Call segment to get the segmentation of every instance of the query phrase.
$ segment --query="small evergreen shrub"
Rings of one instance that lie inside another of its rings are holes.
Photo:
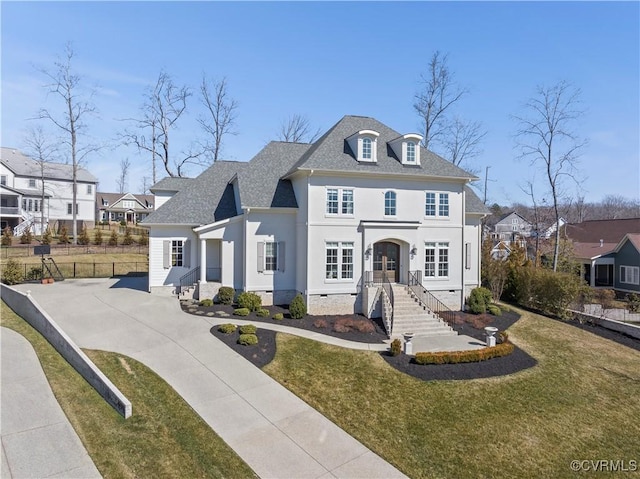
[[[209,307],[213,306],[213,300],[208,298],[206,299],[204,299],[199,302],[199,305],[205,307]]]
[[[88,232],[85,225],[85,227],[83,227],[78,237],[77,241],[79,245],[88,245],[90,242],[90,240]]]
[[[304,317],[307,313],[307,308],[304,300],[301,294],[299,292],[291,302],[289,306],[289,310],[290,314],[293,319],[300,319]]]
[[[420,365],[435,364],[453,364],[474,362],[478,362],[511,354],[515,348],[513,344],[509,342],[505,342],[492,347],[488,347],[476,350],[472,350],[455,352],[420,352],[415,355],[415,362]]]
[[[68,235],[67,227],[63,225],[60,229],[58,237],[58,243],[61,244],[69,244],[71,241]]]
[[[234,288],[228,287],[220,287],[217,296],[218,300],[221,304],[230,305],[233,303],[235,292]]]
[[[225,323],[227,324],[222,324],[218,327],[218,331],[219,331],[225,334],[230,334],[236,331],[237,327],[236,325],[229,323]]]
[[[256,315],[259,317],[269,317],[270,315],[270,311],[266,309],[259,309],[256,311]]]
[[[3,231],[2,235],[1,244],[3,246],[11,246],[12,242],[12,238],[13,234],[11,229],[7,225]]]
[[[481,287],[477,287],[472,290],[468,300],[468,304],[470,312],[474,314],[483,314],[487,312],[487,308],[491,303],[492,298],[491,293],[487,288]]]
[[[284,318],[284,317],[283,313],[276,313],[273,317],[274,320],[283,320]]]
[[[108,245],[111,246],[117,246],[118,244],[118,235],[116,231],[114,230],[112,230],[108,241]]]
[[[499,306],[494,304],[491,304],[487,306],[487,311],[492,315],[496,316],[500,316],[502,313],[502,311]]]
[[[241,316],[248,316],[250,312],[251,311],[247,308],[236,308],[238,309],[234,309],[234,315]]]
[[[26,229],[20,238],[20,243],[23,244],[31,244],[33,240],[33,235],[30,230],[31,229]]]
[[[639,295],[635,293],[630,293],[627,298],[628,300],[628,310],[633,313],[639,313],[640,311],[640,295]]]
[[[393,356],[398,356],[402,351],[402,343],[400,339],[396,338],[391,343],[390,350],[390,354]]]
[[[147,246],[148,244],[148,232],[147,230],[143,230],[139,236],[138,243],[139,245],[143,246]]]
[[[94,244],[99,246],[103,244],[103,235],[101,230],[100,229],[96,229],[94,232],[94,241],[93,239]]]
[[[132,239],[130,228],[126,227],[125,230],[124,236],[122,242],[123,245],[130,245],[134,243],[133,238]]]
[[[239,330],[240,334],[255,334],[258,328],[254,325],[250,324],[248,325],[244,325],[239,327]]]
[[[240,308],[246,308],[251,311],[255,311],[261,308],[262,300],[260,296],[255,293],[251,292],[243,292],[238,295],[237,303]]]
[[[12,285],[20,283],[23,281],[23,269],[22,265],[13,259],[9,259],[2,269],[1,277],[1,281],[8,285]]]
[[[51,244],[52,236],[51,230],[47,227],[41,238],[41,243],[44,245],[49,245]]]
[[[241,334],[238,339],[236,343],[246,346],[250,346],[258,344],[258,339],[256,335],[254,334]]]
[[[27,274],[26,280],[38,280],[42,279],[42,268],[39,266],[35,266],[30,268],[29,272]]]

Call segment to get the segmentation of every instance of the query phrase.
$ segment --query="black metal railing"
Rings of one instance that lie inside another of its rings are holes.
[[[200,275],[200,267],[198,266],[188,272],[180,278],[179,283],[178,294],[181,293],[184,288],[190,287],[197,283]]]
[[[422,271],[410,271],[408,274],[408,286],[419,302],[430,311],[437,315],[450,326],[453,326],[455,319],[455,313],[447,306],[424,287],[421,282],[422,278]]]

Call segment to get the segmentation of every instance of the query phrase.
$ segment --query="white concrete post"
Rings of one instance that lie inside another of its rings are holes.
[[[413,336],[414,338],[414,333],[403,333],[404,341],[405,339],[404,348],[404,354],[408,355],[412,355],[413,346],[412,342]]]
[[[201,238],[200,243],[200,283],[202,284],[206,283],[206,267],[207,263],[206,250],[206,240]]]
[[[486,337],[486,346],[488,347],[492,347],[496,346],[496,339],[495,334],[497,333],[498,329],[498,328],[489,326],[484,328],[485,329]]]

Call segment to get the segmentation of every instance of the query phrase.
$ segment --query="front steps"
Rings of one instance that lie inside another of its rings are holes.
[[[405,333],[410,332],[422,336],[456,336],[458,333],[437,316],[423,307],[412,294],[406,285],[396,284],[392,285],[393,295],[393,328],[391,338],[400,337]]]

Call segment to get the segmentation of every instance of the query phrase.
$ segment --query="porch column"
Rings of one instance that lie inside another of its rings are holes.
[[[593,260],[591,262],[591,268],[590,285],[591,287],[595,287],[596,271],[596,262],[597,261]]]
[[[206,252],[206,240],[201,238],[200,243],[200,283],[202,284],[206,283],[206,272],[207,268],[206,267],[207,263]]]

